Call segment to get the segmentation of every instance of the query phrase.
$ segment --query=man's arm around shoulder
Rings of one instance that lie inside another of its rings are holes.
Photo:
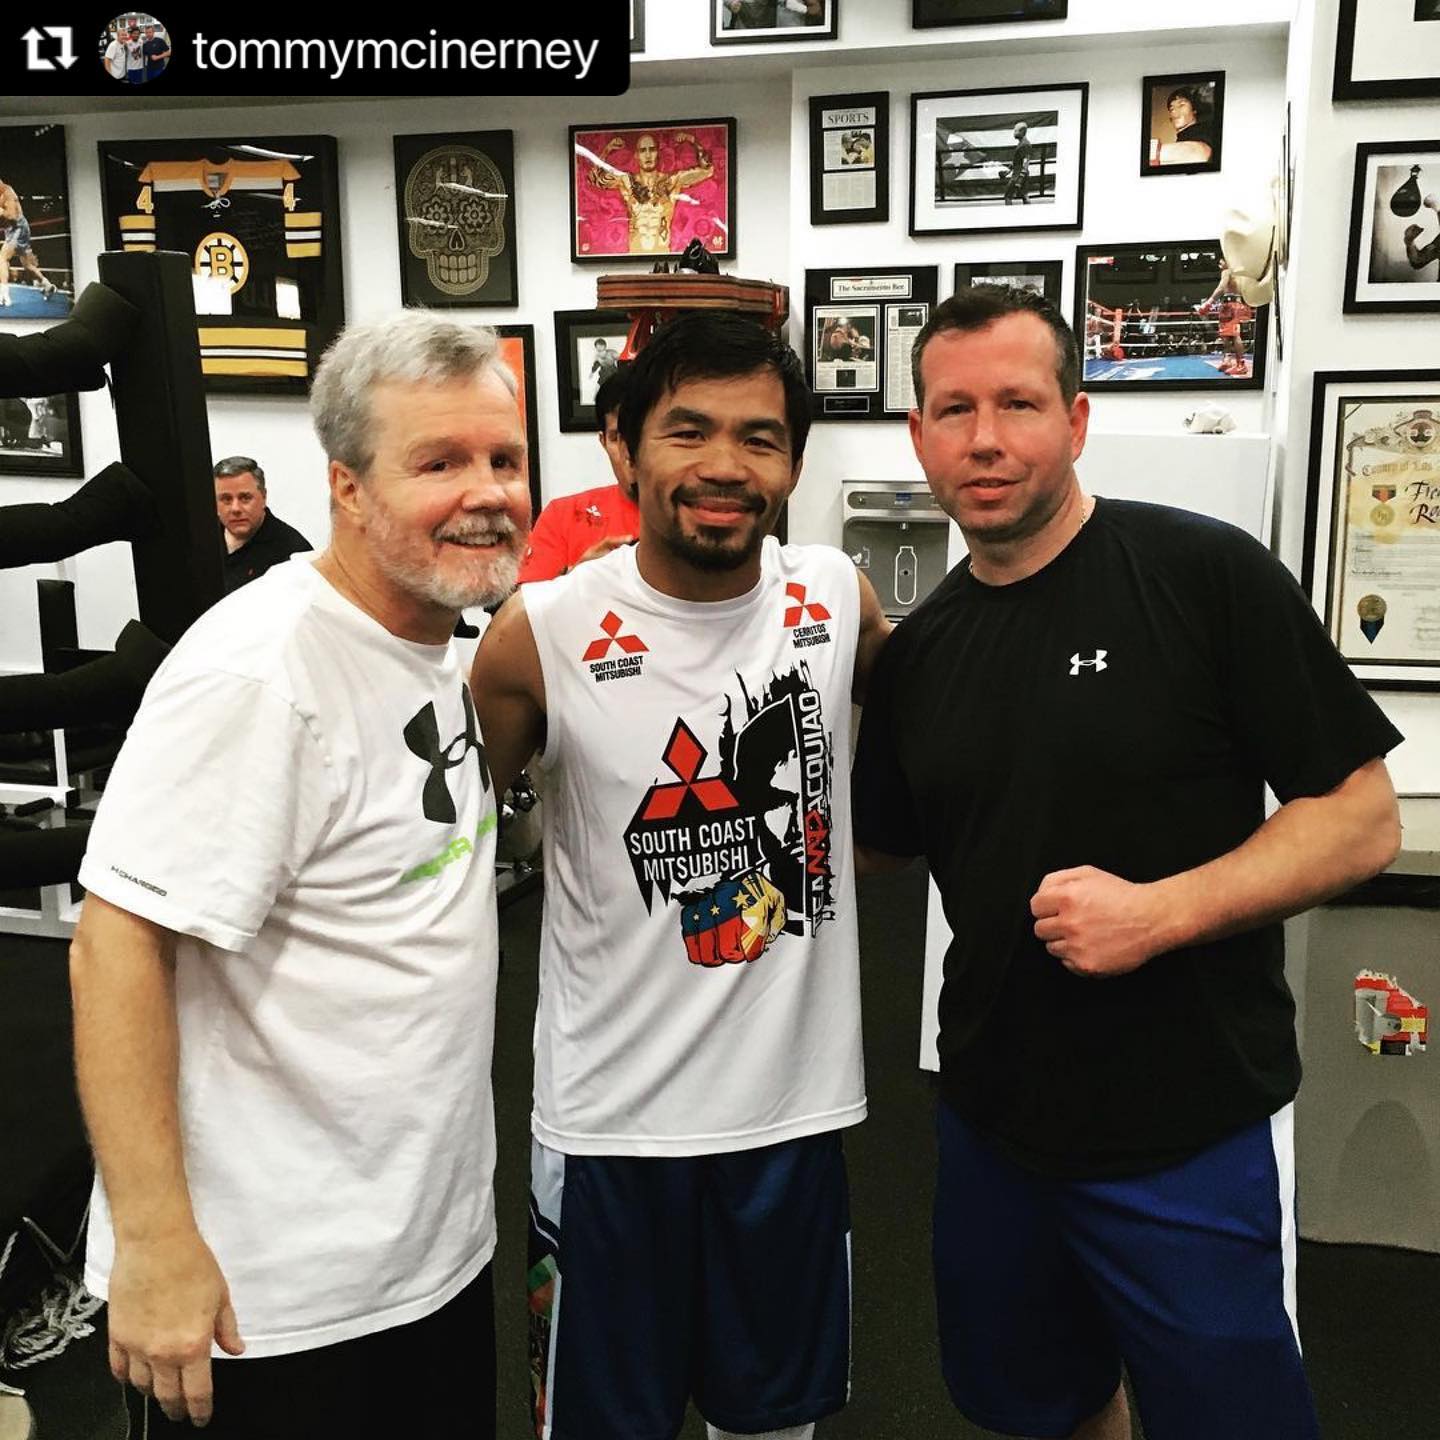
[[[168,1418],[207,1423],[213,1408],[210,1353],[212,1341],[234,1356],[244,1351],[224,1277],[195,1222],[184,1166],[177,1101],[178,1047],[174,986],[174,934],[91,894],[86,900],[70,951],[78,1088],[87,1125],[105,1187],[115,1234],[115,1256],[109,1291],[109,1358],[115,1377],[155,1396]]]
[[[477,648],[470,681],[496,794],[501,796],[532,756],[544,744],[546,711],[543,672],[534,633],[525,607],[523,592],[516,592],[496,614]]]

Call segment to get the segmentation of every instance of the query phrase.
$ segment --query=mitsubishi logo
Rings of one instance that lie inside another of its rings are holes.
[[[585,662],[597,661],[605,658],[612,644],[618,645],[625,654],[630,655],[647,652],[647,646],[635,635],[624,635],[620,633],[623,622],[612,610],[606,614],[600,625],[605,637],[591,642],[582,657]]]
[[[818,602],[806,603],[806,586],[793,582],[786,585],[786,595],[794,604],[785,608],[783,624],[786,628],[795,629],[802,621],[805,616],[816,623],[831,620],[829,610]]]
[[[1102,649],[1096,651],[1092,659],[1082,660],[1078,652],[1072,655],[1070,674],[1072,678],[1079,675],[1081,668],[1091,668],[1097,672],[1106,670],[1108,651]]]
[[[665,764],[678,778],[679,783],[656,784],[650,791],[642,817],[644,821],[671,820],[677,815],[686,796],[692,794],[704,810],[712,812],[736,809],[740,803],[722,778],[696,779],[708,752],[682,719],[677,722],[664,753]]]

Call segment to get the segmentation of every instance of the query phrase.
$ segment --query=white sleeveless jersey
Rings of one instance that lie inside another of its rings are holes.
[[[543,794],[545,905],[535,1049],[534,1136],[553,1149],[574,1154],[691,1155],[753,1148],[857,1123],[865,1114],[848,773],[852,682],[859,622],[859,585],[849,557],[828,546],[785,547],[766,539],[759,585],[736,600],[700,604],[667,597],[643,582],[632,546],[523,591],[543,668],[548,717],[546,747],[536,766]]]

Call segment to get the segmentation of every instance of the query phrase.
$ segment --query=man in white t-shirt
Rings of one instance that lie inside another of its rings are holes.
[[[110,40],[104,53],[104,63],[108,74],[114,79],[121,82],[126,81],[128,65],[128,48],[126,42],[120,38],[119,34],[112,31]]]
[[[315,426],[328,458],[333,535],[328,550],[280,564],[197,619],[151,682],[101,803],[80,878],[89,892],[71,952],[79,1088],[98,1164],[84,1278],[108,1302],[111,1370],[150,1398],[131,1433],[163,1434],[188,1420],[242,1440],[365,1434],[440,1434],[451,1421],[462,1375],[469,1436],[494,1436],[492,1046],[496,955],[494,791],[452,632],[463,608],[496,600],[512,588],[529,518],[525,433],[493,331],[414,311],[347,329],[320,364],[311,397]]]

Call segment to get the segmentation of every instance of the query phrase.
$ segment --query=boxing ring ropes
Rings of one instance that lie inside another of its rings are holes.
[[[1132,310],[1123,305],[1110,306],[1088,299],[1083,352],[1086,378],[1095,378],[1098,362],[1113,362],[1117,369],[1107,370],[1103,378],[1196,378],[1217,373],[1239,379],[1251,375],[1255,336],[1255,311],[1241,300],[1233,299],[1181,310]],[[1244,349],[1244,359],[1237,357],[1228,342],[1238,337]]]
[[[113,253],[100,256],[101,283],[87,286],[67,319],[36,335],[0,335],[0,398],[29,398],[111,388],[122,455],[59,503],[0,506],[0,568],[56,566],[36,582],[43,669],[34,673],[0,674],[0,932],[68,937],[78,908],[70,896],[88,836],[96,776],[113,762],[148,681],[176,639],[223,591],[221,560],[214,527],[208,431],[188,263],[183,255]],[[74,624],[72,559],[91,548],[116,541],[131,543],[140,616],[123,627],[113,652],[80,650]]]

